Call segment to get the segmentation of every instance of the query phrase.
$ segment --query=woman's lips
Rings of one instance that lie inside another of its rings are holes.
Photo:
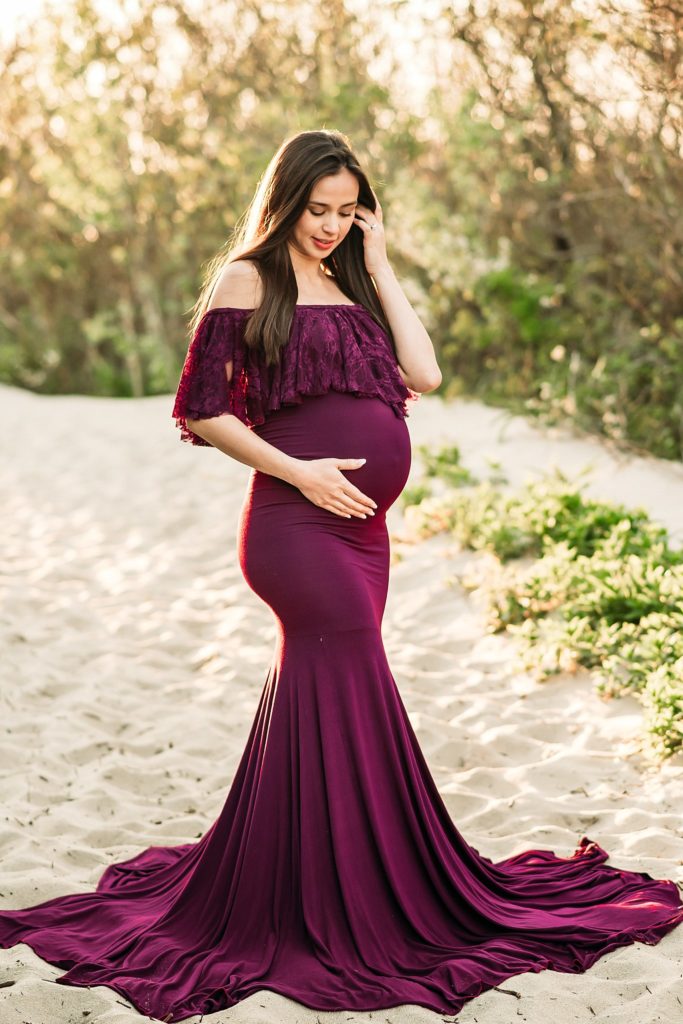
[[[313,240],[320,248],[329,248],[333,244],[335,240],[326,241],[322,241],[314,237],[313,236]]]

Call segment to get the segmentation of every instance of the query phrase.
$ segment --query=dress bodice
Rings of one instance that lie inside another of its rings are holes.
[[[301,404],[305,396],[326,394],[329,390],[351,393],[359,397],[377,397],[390,405],[397,416],[408,417],[406,400],[417,400],[420,394],[407,387],[400,376],[394,350],[388,335],[365,307],[359,304],[296,305],[288,342],[281,350],[279,363],[267,366],[264,350],[251,348],[243,341],[246,322],[253,309],[218,307],[207,311],[199,323],[189,344],[172,411],[183,440],[196,445],[211,445],[188,428],[187,419],[203,419],[231,412],[249,427],[262,424],[268,415],[283,406]],[[227,364],[232,362],[232,372],[229,378]]]

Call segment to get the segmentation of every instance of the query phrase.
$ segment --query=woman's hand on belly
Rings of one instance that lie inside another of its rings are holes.
[[[368,514],[373,516],[377,503],[349,481],[340,470],[351,470],[359,468],[365,463],[366,459],[347,459],[323,458],[310,460],[299,460],[300,464],[290,480],[311,503],[346,518],[353,517],[366,518]]]

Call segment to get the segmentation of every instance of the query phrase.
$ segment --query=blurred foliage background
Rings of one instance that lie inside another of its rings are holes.
[[[429,5],[390,1],[362,15],[347,1],[226,0],[137,0],[116,4],[71,0],[23,25],[1,45],[0,67],[0,380],[41,392],[136,396],[174,392],[187,344],[187,315],[198,294],[205,262],[227,241],[272,154],[286,135],[309,127],[343,130],[368,171],[384,208],[390,260],[437,346],[447,397],[464,394],[592,431],[674,460],[683,457],[683,101],[683,16],[676,5],[645,0],[433,0]],[[421,63],[421,108],[412,103],[410,76],[418,73],[398,40],[436,56]]]

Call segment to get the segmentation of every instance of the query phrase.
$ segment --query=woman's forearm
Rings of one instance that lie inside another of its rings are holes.
[[[186,420],[190,430],[230,457],[259,471],[278,478],[296,486],[301,466],[301,460],[288,455],[261,438],[237,417],[231,414],[225,414],[220,416],[199,420]]]
[[[432,340],[409,301],[397,279],[391,266],[387,264],[373,275],[378,294],[394,336],[397,358],[404,382],[412,389],[420,393],[433,390],[440,386],[442,377],[437,361]]]

